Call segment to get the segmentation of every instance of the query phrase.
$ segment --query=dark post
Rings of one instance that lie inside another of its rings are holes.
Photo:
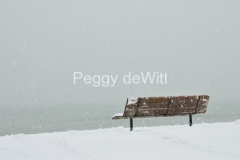
[[[134,130],[133,129],[133,119],[134,118],[130,117],[130,131]]]
[[[192,114],[189,114],[189,125],[192,126]]]

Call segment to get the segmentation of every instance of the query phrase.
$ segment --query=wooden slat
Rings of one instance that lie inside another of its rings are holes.
[[[176,97],[172,97],[170,103],[168,114],[171,115],[192,114],[195,112],[197,101],[197,96],[178,96]]]
[[[197,113],[205,113],[207,109],[208,103],[210,97],[206,95],[201,95],[203,96],[198,96],[200,97],[198,106],[197,111]]]
[[[139,109],[137,114],[135,115],[138,116],[155,116],[164,115],[166,112],[168,105],[168,97],[151,97],[149,98],[141,98],[141,100],[139,104]]]

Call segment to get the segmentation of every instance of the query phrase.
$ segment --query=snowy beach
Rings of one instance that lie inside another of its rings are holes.
[[[209,123],[196,124],[191,127],[187,125],[166,126],[150,127],[138,127],[134,128],[133,132],[129,132],[129,128],[118,127],[114,128],[80,131],[73,131],[49,133],[37,134],[20,134],[0,137],[0,159],[8,160],[17,159],[56,159],[61,160],[70,159],[72,160],[87,159],[91,160],[102,159],[126,160],[131,159],[149,159],[182,160],[193,158],[196,160],[210,160],[214,159],[223,160],[229,159],[234,160],[240,160],[240,154],[239,150],[240,146],[240,119],[234,122],[219,123],[207,124]]]

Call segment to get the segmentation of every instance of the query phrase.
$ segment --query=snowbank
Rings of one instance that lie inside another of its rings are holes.
[[[54,159],[63,160],[81,160],[83,159],[98,160],[102,159],[107,160],[109,159],[114,160],[154,159],[175,160],[184,160],[188,159],[201,160],[211,160],[215,159],[220,160],[224,160],[228,159],[235,160],[240,160],[240,154],[239,150],[240,146],[240,128],[239,121],[229,123],[201,124],[196,124],[191,127],[187,125],[177,126],[142,127],[136,128],[131,133],[128,128],[119,127],[115,128],[84,131],[72,131],[56,133],[49,133],[29,135],[25,135],[23,134],[0,137],[0,159],[9,160],[14,159],[39,159],[50,160]]]

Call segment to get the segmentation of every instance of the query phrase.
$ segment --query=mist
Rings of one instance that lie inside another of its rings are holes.
[[[212,108],[217,107],[214,102],[229,101],[239,106],[240,83],[239,64],[240,56],[240,1],[235,0],[231,1],[57,1],[2,1],[0,7],[0,106],[45,106],[70,104],[85,108],[85,104],[102,104],[102,108],[106,105],[120,106],[122,110],[128,96],[162,96],[207,94],[211,96],[210,100]],[[73,84],[73,72],[81,72],[88,75],[117,75],[122,77],[130,72],[138,75],[142,72],[160,72],[168,74],[168,81],[167,85],[153,84],[124,84],[121,80],[113,87],[96,87],[82,83]]]

